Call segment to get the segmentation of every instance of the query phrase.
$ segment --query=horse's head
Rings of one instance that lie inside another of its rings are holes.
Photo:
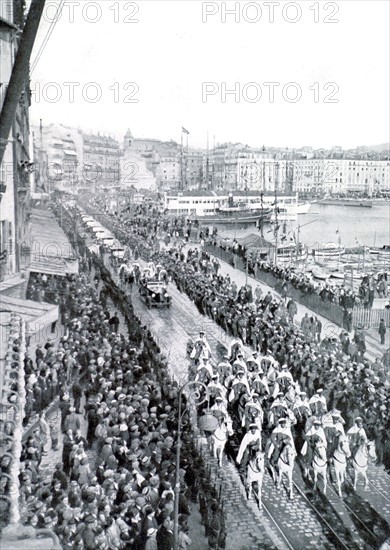
[[[220,425],[224,427],[229,436],[232,436],[234,433],[233,429],[232,422],[231,418],[229,418],[221,417],[220,421]]]
[[[314,452],[317,456],[323,460],[326,460],[327,456],[326,455],[326,449],[324,444],[321,438],[317,437],[314,441],[315,441],[314,446]]]
[[[291,466],[294,464],[295,454],[296,454],[290,438],[284,440],[284,444],[283,449],[281,453],[281,457],[285,463]]]
[[[265,453],[261,450],[261,447],[259,442],[257,442],[249,447],[250,451],[249,459],[253,460],[260,461],[264,462]]]
[[[340,450],[345,456],[349,458],[351,455],[350,447],[348,439],[343,435],[341,434],[339,437],[338,445]]]

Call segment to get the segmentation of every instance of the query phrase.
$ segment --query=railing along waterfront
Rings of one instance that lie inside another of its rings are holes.
[[[285,291],[286,295],[302,305],[312,310],[317,314],[322,316],[340,326],[343,326],[343,315],[344,309],[340,306],[331,302],[323,301],[317,294],[307,294],[296,288],[289,282],[285,280]],[[245,260],[233,252],[221,249],[210,244],[204,246],[204,250],[235,267],[245,272],[247,268]],[[271,273],[262,271],[256,268],[256,273],[249,274],[254,278],[279,292],[284,282]]]
[[[384,319],[386,327],[390,327],[390,309],[364,308],[353,308],[353,326],[360,324],[365,328],[379,328],[379,326],[381,319]]]

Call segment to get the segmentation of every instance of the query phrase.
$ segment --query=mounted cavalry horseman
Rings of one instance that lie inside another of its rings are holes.
[[[256,424],[252,423],[249,427],[248,431],[243,438],[241,442],[236,460],[237,463],[240,467],[240,472],[242,477],[246,471],[246,469],[250,454],[250,449],[254,447],[261,449],[261,433]]]
[[[287,416],[288,406],[287,402],[284,396],[283,392],[279,392],[276,398],[271,405],[270,410],[268,416],[268,423],[270,427],[278,426],[278,422],[280,418],[283,418]]]
[[[309,468],[312,466],[315,450],[319,442],[327,449],[327,441],[325,433],[322,424],[321,420],[318,418],[313,418],[311,426],[304,436],[305,442],[301,450],[301,454],[304,458],[305,468],[305,476],[309,478]]]
[[[327,454],[328,458],[332,457],[338,445],[339,437],[341,435],[345,435],[344,427],[343,424],[345,424],[341,416],[340,411],[335,409],[323,417],[323,422],[324,430],[328,444],[327,450]]]
[[[232,375],[233,369],[232,371],[232,366],[228,360],[228,356],[226,355],[225,355],[220,363],[218,363],[217,368],[219,374],[219,378],[220,382],[226,386],[226,380]]]
[[[259,367],[258,371],[254,373],[253,378],[252,376],[251,386],[254,392],[258,394],[260,398],[264,398],[269,396],[270,392],[268,384],[268,380],[265,374],[263,368]]]
[[[284,417],[279,419],[276,427],[272,431],[270,439],[268,443],[267,455],[270,463],[271,469],[274,468],[274,472],[275,471],[280,455],[284,448],[287,443],[292,445],[295,452],[295,447],[291,428],[292,424],[289,418]]]
[[[347,436],[349,440],[351,453],[352,458],[354,458],[359,447],[363,441],[367,441],[368,439],[365,429],[363,427],[363,421],[361,417],[355,417],[355,425],[350,428],[347,432]]]
[[[199,331],[199,337],[195,341],[192,350],[190,354],[190,358],[194,361],[195,365],[198,365],[201,361],[202,358],[210,359],[211,355],[211,349],[203,331]]]
[[[223,397],[219,395],[218,394],[215,398],[215,402],[210,408],[210,410],[214,416],[215,416],[219,419],[221,417],[226,418],[230,415],[228,415],[227,404]]]
[[[213,401],[214,403],[217,396],[221,396],[225,402],[226,400],[227,394],[227,390],[219,381],[219,377],[216,373],[212,375],[212,378],[208,385],[209,395],[211,399],[212,403]]]
[[[229,359],[231,363],[235,362],[240,353],[242,357],[243,355],[243,343],[241,339],[239,338],[233,338],[233,339],[230,345],[229,352]]]
[[[309,403],[311,409],[314,416],[318,417],[322,417],[327,411],[327,405],[326,400],[323,394],[323,389],[321,388],[317,389],[316,393],[310,398]]]
[[[195,380],[204,383],[208,385],[214,374],[213,369],[207,357],[203,356],[199,361],[200,361],[198,366],[196,370]]]
[[[274,391],[274,395],[276,395],[280,392],[287,393],[294,383],[292,375],[288,368],[287,363],[281,366],[281,370],[277,376]]]
[[[264,417],[263,411],[259,400],[259,396],[257,393],[253,393],[251,398],[246,402],[242,422],[242,427],[246,427],[248,430],[249,425],[256,424],[260,431],[262,430],[262,426]]]
[[[292,410],[296,418],[296,424],[294,428],[296,439],[296,445],[298,450],[302,450],[301,449],[304,443],[304,439],[305,429],[307,425],[307,420],[312,416],[312,412],[309,403],[306,392],[302,391],[301,390],[292,405]]]

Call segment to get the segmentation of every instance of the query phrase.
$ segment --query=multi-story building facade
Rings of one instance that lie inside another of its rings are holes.
[[[119,184],[120,178],[120,159],[121,153],[119,143],[111,137],[98,134],[89,134],[83,133],[83,146],[84,176],[86,177],[89,172],[95,175],[95,185],[99,187],[106,186],[114,186]]]
[[[181,158],[179,153],[175,155],[162,155],[160,156],[158,165],[156,169],[156,180],[158,187],[164,190],[179,188],[181,183]]]
[[[156,190],[156,179],[155,174],[148,165],[149,155],[146,149],[140,150],[138,146],[134,146],[134,139],[130,130],[128,130],[125,135],[123,145],[123,154],[120,160],[120,184],[123,189],[130,188],[134,188],[138,190],[142,190],[146,189],[151,190]]]
[[[349,194],[354,193],[371,196],[384,191],[390,191],[390,161],[346,159],[326,159],[294,160],[294,190],[300,193],[306,193]]]
[[[34,153],[36,168],[36,180],[37,190],[41,190],[49,193],[56,189],[64,191],[72,190],[79,186],[83,186],[88,183],[95,180],[99,177],[90,167],[89,169],[84,166],[83,143],[83,136],[81,130],[54,123],[47,125],[42,125],[34,127]]]
[[[13,124],[0,168],[0,282],[12,277],[23,268],[26,257],[22,249],[22,243],[27,243],[29,202],[30,192],[30,174],[32,167],[29,139],[29,114],[30,98],[29,79],[26,78],[16,111]],[[0,111],[2,109],[20,38],[19,30],[24,24],[24,10],[25,4],[23,0],[2,0],[0,14]]]
[[[204,157],[207,153],[201,149],[197,150],[193,149],[189,149],[189,150],[185,152],[184,176],[185,186],[188,189],[199,189],[203,187],[204,173]]]
[[[301,194],[365,194],[369,196],[390,191],[390,160],[378,160],[369,153],[363,151],[366,158],[357,158],[357,154],[347,159],[340,146],[333,147],[331,152],[321,148],[314,151],[307,147],[297,151],[266,149],[253,149],[246,146],[238,147],[231,144],[225,144],[213,149],[213,173],[212,184],[208,189],[223,190],[246,190],[261,191],[265,193],[274,192],[292,194],[297,192]],[[363,154],[361,150],[357,153]]]

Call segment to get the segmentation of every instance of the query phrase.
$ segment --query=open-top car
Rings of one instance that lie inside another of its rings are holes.
[[[157,307],[161,308],[165,307],[169,308],[171,304],[171,297],[167,292],[167,287],[165,282],[156,280],[149,280],[141,279],[139,286],[139,290],[141,298],[147,306],[149,308],[153,307]]]

